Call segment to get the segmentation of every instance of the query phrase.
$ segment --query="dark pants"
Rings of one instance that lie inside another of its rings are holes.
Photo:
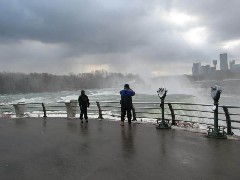
[[[131,112],[132,109],[130,108],[121,108],[121,121],[124,121],[126,113],[127,113],[128,123],[131,123],[131,115],[132,117]]]
[[[83,114],[86,121],[88,119],[87,112],[87,106],[81,106],[80,109],[80,118],[82,121],[83,118]]]

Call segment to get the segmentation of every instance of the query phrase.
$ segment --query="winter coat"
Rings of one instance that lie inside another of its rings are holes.
[[[84,94],[83,94],[81,95],[80,95],[78,99],[79,104],[80,108],[82,106],[89,107],[90,103],[89,102],[88,96]]]
[[[121,106],[122,108],[131,109],[133,107],[132,102],[132,96],[136,95],[135,94],[135,92],[133,90],[129,89],[130,90],[125,89],[123,90],[120,91],[121,98],[121,102],[120,100]]]

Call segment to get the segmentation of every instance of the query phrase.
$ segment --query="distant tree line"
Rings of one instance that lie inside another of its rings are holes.
[[[126,82],[130,82],[141,83],[143,82],[141,78],[137,75],[129,74],[124,75],[120,73],[113,73],[102,70],[98,70],[91,73],[84,73],[64,75],[56,75],[45,73],[32,73],[28,74],[20,73],[14,73],[4,72],[0,73],[0,94],[13,93],[20,93],[43,92],[53,92],[71,90],[75,90],[97,88],[106,88],[113,87],[117,86]]]

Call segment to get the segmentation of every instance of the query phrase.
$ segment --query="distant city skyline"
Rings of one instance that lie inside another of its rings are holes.
[[[196,76],[199,75],[204,75],[213,74],[217,72],[218,71],[222,71],[222,72],[230,70],[230,71],[235,72],[240,72],[240,64],[236,64],[236,61],[234,60],[230,60],[232,61],[228,62],[228,55],[227,53],[223,53],[219,55],[219,69],[217,69],[218,60],[212,60],[212,65],[214,66],[210,67],[212,66],[208,64],[206,65],[202,65],[201,62],[195,63],[193,63],[192,68],[192,75]]]

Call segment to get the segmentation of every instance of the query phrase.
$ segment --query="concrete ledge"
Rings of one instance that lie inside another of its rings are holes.
[[[10,119],[0,118],[0,180],[56,180],[95,179],[99,180],[114,179],[169,179],[188,179],[239,179],[240,175],[239,167],[240,165],[240,141],[228,140],[209,139],[203,134],[184,131],[176,129],[160,131],[153,126],[145,124],[133,124],[130,126],[120,127],[118,122],[102,120],[102,121],[90,119],[88,124],[84,123],[82,125],[78,119],[56,118],[24,118]]]

